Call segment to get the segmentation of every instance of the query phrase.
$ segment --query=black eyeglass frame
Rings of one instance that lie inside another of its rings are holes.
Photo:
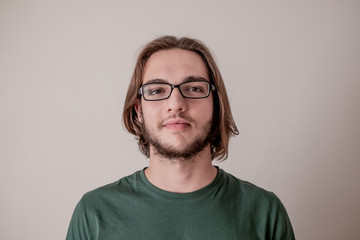
[[[216,89],[216,88],[213,84],[208,81],[204,80],[197,80],[195,81],[187,81],[180,84],[174,85],[169,83],[163,82],[153,82],[144,84],[139,88],[138,93],[140,95],[144,97],[142,98],[146,101],[160,101],[165,100],[171,97],[172,91],[176,88],[178,89],[183,98],[192,99],[201,99],[209,97],[211,91],[215,91]],[[190,97],[184,96],[181,90],[180,86],[184,84],[190,83],[192,82],[206,82],[208,85],[208,92],[206,96],[200,97]],[[148,85],[152,85],[154,84],[158,84],[169,85],[171,88],[171,90],[168,97],[159,99],[146,99],[143,93],[143,87]]]

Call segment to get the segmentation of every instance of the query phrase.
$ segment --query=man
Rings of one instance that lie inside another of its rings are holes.
[[[187,239],[217,239],[295,239],[291,225],[285,209],[278,198],[273,194],[244,181],[238,179],[212,164],[213,159],[223,160],[227,158],[229,137],[239,132],[233,120],[224,84],[221,75],[211,54],[204,44],[195,39],[164,36],[153,41],[144,47],[138,58],[126,97],[123,114],[124,125],[128,131],[137,137],[140,150],[151,160],[148,167],[118,181],[85,194],[75,209],[66,239],[134,239],[138,240]]]

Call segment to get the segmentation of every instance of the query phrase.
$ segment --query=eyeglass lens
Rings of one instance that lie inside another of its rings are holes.
[[[209,83],[205,81],[194,81],[190,82],[186,82],[179,85],[178,88],[180,91],[183,97],[188,98],[203,98],[208,97],[209,93]],[[165,99],[170,97],[173,88],[171,84],[165,83],[151,83],[143,86],[143,95],[146,100],[160,100]],[[178,86],[173,86],[176,87]]]

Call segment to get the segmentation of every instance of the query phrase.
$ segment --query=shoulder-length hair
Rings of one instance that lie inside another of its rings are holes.
[[[143,82],[143,74],[144,68],[150,56],[156,52],[163,50],[175,49],[181,49],[191,51],[197,53],[203,60],[207,67],[210,82],[215,85],[216,89],[213,95],[214,99],[214,106],[212,126],[210,140],[212,160],[216,159],[220,161],[225,160],[228,156],[228,148],[230,136],[239,134],[238,130],[232,116],[228,98],[222,77],[214,59],[209,49],[201,41],[187,37],[177,38],[173,36],[163,36],[150,42],[143,48],[138,57],[132,77],[130,82],[125,101],[123,111],[123,123],[127,131],[135,135],[141,152],[148,157],[150,157],[150,146],[143,136],[143,129],[135,108],[136,103],[142,97],[137,93]]]

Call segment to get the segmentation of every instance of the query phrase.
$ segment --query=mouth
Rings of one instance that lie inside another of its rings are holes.
[[[165,123],[163,125],[164,128],[174,130],[183,130],[191,126],[191,125],[188,121],[181,119],[171,119],[167,121],[165,121]]]

